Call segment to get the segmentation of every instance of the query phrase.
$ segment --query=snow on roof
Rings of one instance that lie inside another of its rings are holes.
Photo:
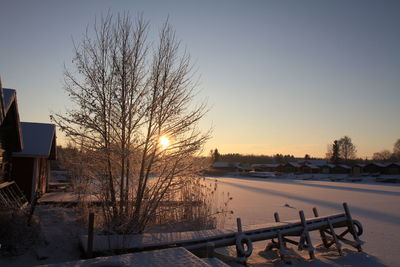
[[[20,152],[13,153],[13,156],[20,157],[49,157],[50,155],[53,143],[53,139],[55,138],[55,125],[51,124],[39,123],[21,122],[22,136],[23,136],[24,146],[23,150]]]
[[[320,166],[328,164],[326,160],[318,159],[308,159],[306,160],[302,159],[304,160],[299,160],[298,163],[302,164],[302,163],[315,165],[316,166]]]
[[[279,167],[281,165],[279,164],[272,163],[270,164],[254,164],[250,165],[254,168],[255,167],[268,167],[266,168],[270,167],[275,168],[275,167]]]
[[[339,164],[336,166],[341,167],[345,169],[351,169],[351,167],[347,165],[343,164]]]
[[[292,166],[297,168],[300,167],[300,164],[296,162],[288,162],[287,164],[291,165]]]
[[[3,98],[4,114],[7,114],[8,111],[11,106],[11,105],[14,100],[16,95],[16,91],[13,89],[3,88]]]
[[[307,163],[304,165],[312,169],[318,169],[321,167],[313,164]]]
[[[366,164],[362,163],[358,163],[352,166],[355,167],[361,167],[362,168],[366,166]]]
[[[238,162],[215,162],[212,166],[212,167],[219,168],[225,168],[230,167],[228,168],[235,167],[239,167],[240,163]]]
[[[333,168],[337,165],[331,164],[325,164],[321,167],[326,167]]]
[[[370,164],[380,167],[384,168],[391,164],[392,163],[384,162],[374,162],[370,163]]]

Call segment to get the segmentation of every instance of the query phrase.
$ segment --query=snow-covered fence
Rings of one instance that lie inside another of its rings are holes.
[[[363,231],[361,223],[353,219],[347,204],[343,202],[344,213],[320,217],[314,207],[314,214],[316,217],[306,219],[302,210],[299,212],[300,220],[282,222],[276,212],[275,217],[276,222],[267,224],[242,227],[240,218],[238,221],[238,231],[217,229],[209,230],[182,232],[158,233],[149,233],[134,235],[95,235],[93,238],[93,254],[100,254],[109,251],[119,252],[151,250],[172,247],[184,247],[189,250],[196,251],[202,250],[209,251],[211,247],[215,248],[235,245],[237,249],[237,256],[241,261],[245,261],[251,254],[252,242],[265,240],[273,242],[267,247],[279,249],[281,257],[285,257],[287,245],[287,243],[297,245],[299,250],[305,250],[309,251],[310,258],[314,258],[314,249],[308,232],[319,231],[322,240],[325,247],[328,248],[335,244],[338,251],[341,255],[341,242],[352,246],[361,251],[362,242],[359,238]],[[81,244],[84,251],[87,252],[88,236],[81,236]],[[345,228],[339,235],[334,231],[338,228]],[[354,240],[346,238],[349,233]],[[292,239],[298,237],[298,241]]]

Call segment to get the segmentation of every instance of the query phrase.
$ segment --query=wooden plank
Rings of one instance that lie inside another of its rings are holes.
[[[0,183],[0,189],[2,189],[14,183],[13,181],[11,182],[6,182]]]
[[[147,233],[139,235],[114,235],[110,236],[102,235],[103,236],[96,235],[94,236],[93,247],[93,252],[107,251],[111,249],[135,249],[133,248],[141,249],[153,247],[158,247],[172,245],[179,243],[203,242],[229,234],[234,235],[235,232],[230,230],[223,230],[215,229],[213,230],[208,230],[184,232],[156,233]],[[85,251],[87,251],[87,235],[81,237],[81,244]]]

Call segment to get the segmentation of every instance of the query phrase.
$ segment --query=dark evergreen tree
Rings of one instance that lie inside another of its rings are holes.
[[[217,148],[213,150],[211,150],[211,157],[212,163],[214,163],[220,161],[220,154]]]
[[[333,142],[332,149],[331,162],[332,162],[336,164],[340,161],[340,148],[338,140],[336,140]]]

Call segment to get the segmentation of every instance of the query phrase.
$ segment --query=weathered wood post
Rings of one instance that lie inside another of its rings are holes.
[[[94,214],[92,211],[89,215],[88,231],[87,250],[87,254],[86,254],[88,258],[91,258],[93,255],[93,247],[94,229]]]
[[[275,222],[280,222],[280,220],[279,213],[277,212],[274,213]]]
[[[362,243],[359,238],[355,229],[353,221],[351,215],[348,205],[345,201],[343,204],[343,205],[347,219],[348,225],[348,229],[349,231],[352,235],[355,241],[357,250],[360,252],[362,251],[361,244]]]
[[[237,218],[237,229],[240,234],[242,231],[242,226],[241,219],[239,218]]]
[[[209,258],[214,258],[215,255],[214,254],[215,244],[212,242],[207,242],[206,249],[206,257]]]
[[[332,237],[338,251],[340,256],[343,256],[342,249],[341,250],[341,245],[336,234],[334,230],[334,228],[329,218],[327,218],[327,219],[329,226]]]
[[[323,229],[321,229],[319,230],[321,238],[321,239],[325,248],[328,248],[328,241],[325,233]],[[316,207],[315,208],[314,206],[313,211],[315,217],[319,217],[319,214]]]
[[[238,233],[236,235],[236,247],[237,257],[240,262],[246,266],[247,266],[247,259],[251,254],[253,250],[253,246],[251,242],[251,239],[246,236],[243,232],[241,220],[240,218],[237,218],[237,229]],[[243,245],[246,244],[246,247]]]
[[[241,219],[239,218],[237,218],[237,230],[238,232],[237,237],[241,235],[242,231],[242,226]],[[242,256],[239,251],[239,249],[236,244],[236,253],[238,258],[242,257]]]
[[[283,257],[284,251],[284,250],[286,247],[286,243],[283,236],[280,233],[280,231],[278,231],[278,245],[279,249],[281,252],[281,257]],[[279,213],[277,212],[274,213],[275,222],[281,222],[280,219]]]
[[[300,209],[299,214],[303,228],[303,232],[301,236],[299,244],[299,248],[304,249],[304,243],[308,243],[307,244],[305,249],[309,251],[310,260],[311,259],[315,259],[314,248],[312,244],[308,229],[307,224],[305,218],[304,212],[301,210]]]

